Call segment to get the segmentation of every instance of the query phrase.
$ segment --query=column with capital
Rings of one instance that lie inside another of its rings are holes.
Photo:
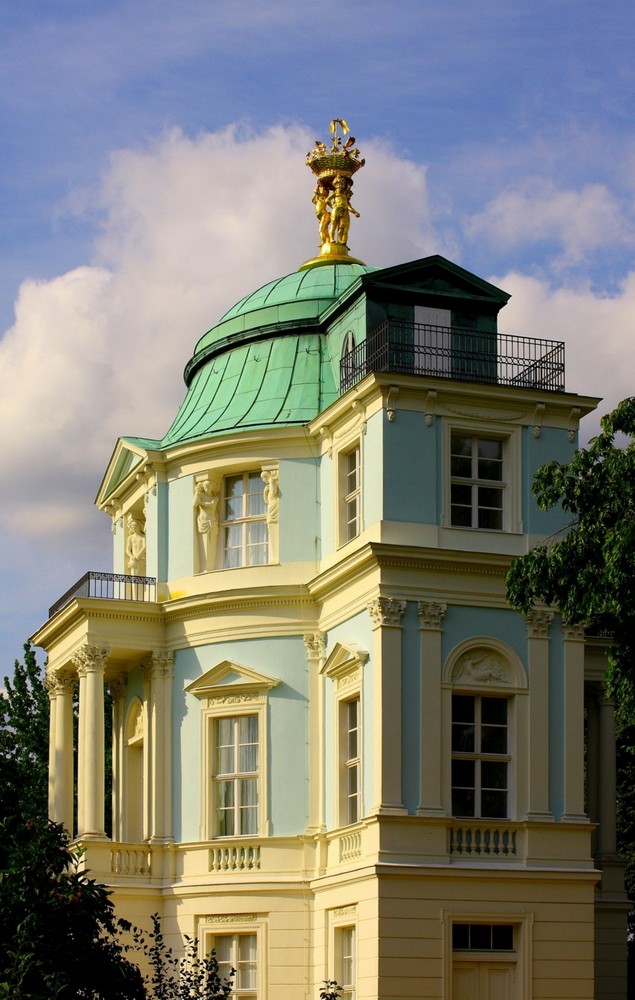
[[[125,696],[127,685],[127,675],[122,673],[110,679],[109,686],[112,699],[112,732],[113,736],[112,755],[112,839],[121,842],[124,838],[123,829],[124,792],[123,787],[125,735],[124,729],[125,723]]]
[[[382,814],[401,814],[405,812],[402,800],[401,784],[402,780],[402,664],[401,622],[407,602],[380,596],[367,606],[373,623],[373,695],[374,797],[373,811]]]
[[[444,814],[442,796],[442,717],[441,694],[442,666],[442,638],[443,622],[447,609],[447,605],[429,601],[419,601],[418,606],[421,658],[420,672],[421,684],[420,706],[421,744],[419,805],[417,811],[418,815],[435,816]]]
[[[71,675],[57,674],[48,679],[47,684],[51,701],[51,716],[49,758],[49,804],[50,816],[55,822],[63,824],[72,836],[73,829],[73,691],[75,680]]]
[[[73,661],[78,673],[80,686],[79,703],[78,793],[78,836],[97,839],[105,838],[104,819],[105,775],[104,738],[104,673],[109,650],[91,645],[85,645],[74,654]]]
[[[326,634],[322,632],[311,632],[304,635],[309,674],[309,806],[308,829],[313,832],[321,831],[325,829],[324,808],[324,683],[320,671],[324,661],[326,649]]]
[[[554,613],[547,610],[533,610],[527,616],[529,691],[529,752],[526,758],[528,773],[528,818],[539,820],[553,820],[550,808],[549,709],[549,631],[554,618]]]
[[[586,821],[584,798],[584,650],[585,634],[583,625],[570,625],[563,622],[564,656],[564,710],[563,717],[564,739],[563,781],[564,787],[563,820],[572,821]]]

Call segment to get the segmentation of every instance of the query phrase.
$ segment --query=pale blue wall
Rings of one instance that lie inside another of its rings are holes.
[[[510,609],[460,607],[449,605],[445,616],[442,640],[442,659],[444,663],[452,651],[459,643],[477,637],[491,637],[507,644],[516,652],[527,669],[527,631],[524,617]]]
[[[169,528],[168,533],[168,578],[173,579],[193,574],[193,552],[194,548],[193,537],[193,476],[188,476],[169,482],[168,507]]]
[[[272,836],[288,836],[304,833],[307,820],[308,745],[308,667],[303,639],[298,636],[221,643],[177,652],[175,660],[174,731],[174,777],[175,835],[177,840],[197,840],[199,836],[200,815],[201,706],[199,700],[182,689],[221,661],[229,659],[280,681],[268,694],[268,718],[269,740],[267,767],[269,786],[269,812]]]
[[[335,547],[335,464],[332,456],[326,454],[321,457],[319,471],[320,537],[319,549],[322,558],[333,552]]]
[[[157,485],[157,511],[156,520],[157,542],[157,577],[159,581],[168,581],[168,549],[169,527],[168,490],[168,484],[160,481]]]
[[[330,326],[327,337],[328,358],[330,363],[334,382],[339,392],[340,380],[340,366],[342,349],[347,331],[352,331],[355,337],[355,341],[358,346],[366,337],[366,300],[363,295]]]
[[[524,529],[527,533],[548,536],[559,529],[571,519],[562,513],[560,506],[547,511],[539,510],[536,500],[531,491],[536,470],[553,460],[563,463],[569,462],[576,445],[569,442],[566,429],[543,427],[539,438],[534,438],[531,426],[523,429],[522,443],[523,447],[523,475],[522,484]]]
[[[157,496],[150,490],[147,496],[145,529],[146,541],[146,576],[157,577],[158,557],[158,513]]]
[[[395,418],[391,423],[383,413],[384,465],[384,519],[397,521],[432,524],[438,522],[439,512],[438,492],[439,488],[437,431],[434,425],[430,427],[426,426],[424,414],[410,411],[396,409]],[[394,402],[398,408],[398,396]]]
[[[297,561],[313,561],[319,559],[320,539],[319,517],[320,508],[319,458],[306,458],[281,461],[279,473],[280,491],[280,531],[279,536],[280,562],[285,563]]]
[[[363,529],[367,529],[382,519],[383,513],[383,488],[382,481],[384,456],[382,426],[384,419],[383,411],[372,416],[367,422],[366,431],[362,439],[362,499]]]

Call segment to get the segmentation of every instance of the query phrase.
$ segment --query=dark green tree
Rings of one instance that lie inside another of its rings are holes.
[[[141,974],[136,965],[127,959],[123,935],[130,929],[128,924],[117,919],[107,890],[80,870],[78,857],[71,850],[66,830],[44,819],[28,819],[13,815],[0,823],[0,1000],[142,1000],[146,995]]]
[[[570,624],[583,624],[611,635],[607,680],[622,719],[635,719],[635,396],[621,402],[616,409],[601,419],[601,433],[584,449],[577,450],[567,464],[551,462],[537,471],[532,490],[541,509],[546,510],[559,505],[570,518],[563,531],[514,561],[507,577],[507,597],[513,607],[526,614],[538,601],[555,608]]]
[[[45,818],[47,814],[47,787],[49,728],[49,699],[44,683],[43,671],[37,661],[33,648],[28,642],[24,647],[24,662],[15,661],[13,679],[5,678],[3,691],[0,695],[0,817],[19,813],[31,818],[40,817]]]

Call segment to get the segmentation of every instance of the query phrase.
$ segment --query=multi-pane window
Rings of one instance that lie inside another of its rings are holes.
[[[231,996],[239,1000],[257,1000],[257,938],[256,934],[215,935],[214,946],[219,967],[219,974],[224,979],[228,979],[233,969],[235,972]]]
[[[514,951],[514,926],[509,924],[470,924],[454,923],[452,927],[452,944],[453,950],[470,951]]]
[[[224,481],[223,513],[222,520],[224,568],[261,565],[269,562],[269,550],[266,517],[266,506],[263,495],[264,485],[259,472],[245,472],[239,475],[226,477]]]
[[[361,533],[361,454],[359,445],[357,445],[343,456],[343,541],[349,541]]]
[[[355,927],[339,927],[337,933],[339,940],[338,980],[342,989],[341,1000],[354,1000],[356,991],[355,984],[356,975],[355,968]]]
[[[452,700],[452,814],[458,817],[505,818],[508,814],[508,700],[503,698],[454,694]]]
[[[344,774],[346,789],[346,799],[345,822],[349,824],[357,822],[360,818],[361,776],[360,735],[360,699],[356,698],[344,703],[342,707],[345,713],[346,738]]]
[[[503,441],[499,438],[480,438],[456,431],[451,433],[450,504],[452,526],[503,530],[503,499],[504,495],[503,468]]]
[[[258,834],[258,761],[259,753],[258,730],[258,717],[254,715],[240,715],[240,716],[216,719],[215,726],[214,794],[216,822],[215,827],[217,836],[225,837]]]

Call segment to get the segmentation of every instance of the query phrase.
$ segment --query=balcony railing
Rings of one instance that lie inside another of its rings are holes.
[[[49,610],[49,618],[53,616],[73,599],[81,597],[148,602],[156,602],[156,578],[140,576],[89,571],[54,604]]]
[[[390,320],[383,323],[363,342],[342,357],[340,369],[341,391],[345,392],[368,374],[381,372],[411,374],[552,391],[564,391],[564,343],[555,341],[511,335]]]

